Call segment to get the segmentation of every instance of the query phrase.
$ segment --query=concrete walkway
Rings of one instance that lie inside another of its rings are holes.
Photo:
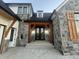
[[[52,44],[49,43],[45,41],[37,41],[33,42],[29,44],[25,47],[19,47],[7,49],[9,50],[5,53],[1,55],[0,54],[0,59],[78,59],[79,57],[77,56],[62,56],[58,51],[53,48]]]

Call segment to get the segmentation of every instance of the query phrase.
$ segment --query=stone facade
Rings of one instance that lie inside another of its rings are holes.
[[[65,3],[62,4],[56,9],[54,11],[51,18],[53,20],[52,25],[53,23],[53,28],[54,42],[54,47],[64,54],[65,53],[71,53],[71,52],[73,49],[73,43],[70,38],[68,27],[68,23],[66,13],[69,11],[77,11],[78,13],[79,9],[79,1],[77,0],[65,0]],[[32,7],[31,5],[28,5],[28,9],[27,7],[28,11],[27,14],[19,14],[17,13],[18,7],[17,5],[12,4],[10,5],[9,3],[9,7],[22,19],[22,22],[18,23],[20,24],[19,27],[18,40],[17,41],[18,43],[16,44],[20,46],[24,46],[28,43],[25,42],[28,42],[28,34],[29,30],[28,32],[29,28],[29,23],[24,23],[24,21],[31,20],[29,19],[33,16],[33,12]],[[26,6],[25,5],[21,5],[23,4],[19,5],[19,7],[22,6],[22,8]],[[33,41],[35,39],[34,35],[33,37],[32,35]],[[16,13],[15,11],[16,8]],[[47,36],[46,37],[47,39]]]
[[[69,0],[61,8],[57,9],[53,12],[52,19],[53,20],[53,30],[54,30],[53,32],[54,32],[54,45],[58,50],[60,50],[62,53],[66,53],[66,52],[68,53],[71,52],[71,49],[73,49],[72,43],[74,43],[70,40],[70,37],[69,37],[69,31],[68,31],[68,22],[67,21],[66,13],[67,11],[79,11],[79,1],[78,0]],[[70,48],[72,48],[70,49]],[[65,47],[66,46],[66,47]]]
[[[61,37],[60,28],[59,24],[60,24],[58,17],[59,18],[56,11],[55,13],[54,11],[53,20],[54,18],[53,23],[53,27],[54,39],[54,44],[55,48],[59,49],[60,51],[62,43],[61,41]],[[56,15],[56,16],[55,17],[55,15]]]
[[[29,24],[28,23],[20,22],[18,35],[17,46],[25,46],[27,44],[28,40],[28,34],[29,30],[28,32],[29,28],[28,29]]]

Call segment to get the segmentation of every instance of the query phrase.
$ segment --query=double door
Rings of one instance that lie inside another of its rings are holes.
[[[36,27],[35,30],[35,40],[45,40],[45,28],[43,27]]]

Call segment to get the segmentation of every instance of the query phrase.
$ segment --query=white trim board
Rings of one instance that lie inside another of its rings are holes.
[[[56,12],[57,11],[66,4],[69,0],[65,0],[56,8]]]

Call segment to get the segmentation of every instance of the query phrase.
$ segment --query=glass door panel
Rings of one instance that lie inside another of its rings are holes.
[[[41,28],[41,40],[44,40],[45,36],[44,38],[45,33],[44,32],[44,28]]]
[[[45,38],[45,34],[44,29],[45,28],[40,27],[36,28],[35,35],[35,39],[38,40],[44,40]]]

